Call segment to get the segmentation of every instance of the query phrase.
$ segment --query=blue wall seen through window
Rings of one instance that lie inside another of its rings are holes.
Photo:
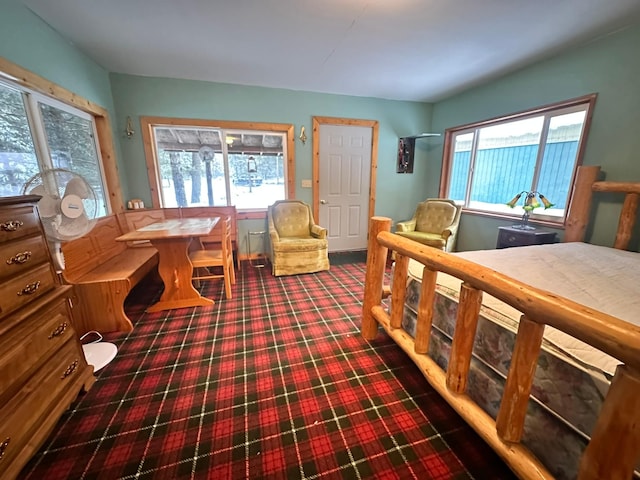
[[[478,150],[472,190],[472,200],[485,203],[503,204],[509,201],[517,191],[531,190],[531,185],[538,145],[523,145],[508,147]],[[547,144],[542,163],[539,180],[536,189],[553,201],[555,208],[565,209],[572,172],[578,146],[578,141],[551,143]],[[454,154],[452,176],[449,197],[456,200],[464,200],[470,159],[470,151],[461,151]]]

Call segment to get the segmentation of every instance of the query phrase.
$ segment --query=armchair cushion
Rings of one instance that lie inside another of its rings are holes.
[[[413,231],[411,232],[404,232],[399,234],[405,237],[409,238],[423,244],[444,250],[446,246],[446,241],[441,235],[437,234],[422,232]]]
[[[416,222],[415,229],[420,232],[431,232],[439,234],[452,225],[456,216],[457,210],[455,206],[447,202],[437,200],[433,200],[424,205],[420,205],[417,209],[415,215]]]
[[[280,237],[274,246],[274,250],[281,252],[305,252],[316,251],[325,242],[318,242],[318,238],[312,237]]]
[[[273,224],[277,232],[280,237],[310,237],[311,231],[310,212],[308,206],[301,202],[290,202],[286,203],[280,203],[272,208]]]
[[[271,244],[269,254],[272,267],[272,273],[276,276],[315,272],[329,269],[327,229],[315,224],[309,205],[299,200],[282,200],[274,203],[268,210],[269,235]]]

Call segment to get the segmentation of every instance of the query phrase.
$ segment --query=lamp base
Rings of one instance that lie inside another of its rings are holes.
[[[533,227],[528,225],[522,224],[518,224],[516,225],[512,225],[512,228],[516,229],[525,230],[536,230],[536,227]]]

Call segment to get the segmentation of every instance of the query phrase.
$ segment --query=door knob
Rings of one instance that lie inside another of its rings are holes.
[[[320,204],[327,204],[327,201],[322,199],[320,200]]]

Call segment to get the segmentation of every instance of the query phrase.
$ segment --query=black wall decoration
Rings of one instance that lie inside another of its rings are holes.
[[[404,137],[399,139],[398,150],[397,168],[396,173],[413,173],[415,141],[415,137]]]
[[[440,133],[422,133],[417,135],[407,136],[399,138],[398,149],[398,155],[396,165],[396,173],[413,173],[414,159],[415,145],[416,139],[435,137],[440,137]]]

